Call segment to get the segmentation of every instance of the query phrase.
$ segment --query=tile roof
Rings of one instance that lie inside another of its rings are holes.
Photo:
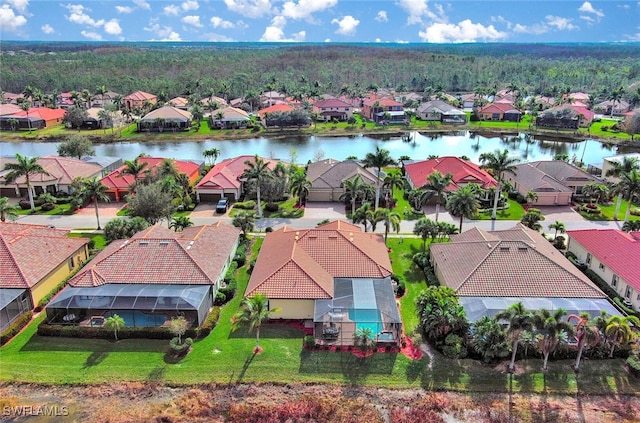
[[[403,104],[390,98],[368,98],[363,101],[363,104],[368,106],[372,106],[377,102],[379,103],[381,107],[388,107],[392,106],[396,107],[398,106],[402,107],[404,105]]]
[[[587,229],[583,230],[568,230],[567,234],[572,242],[577,242],[595,257],[602,263],[609,268],[617,275],[640,292],[640,243],[640,232],[635,232],[627,233],[617,229]]]
[[[70,185],[74,178],[79,177],[89,178],[101,175],[102,167],[96,164],[83,161],[75,158],[50,155],[38,159],[37,162],[50,176],[42,174],[31,175],[29,180],[33,183],[56,183],[64,185]],[[15,158],[0,157],[0,167],[4,169],[4,164],[17,162]],[[27,180],[23,177],[19,177],[15,182],[19,184],[25,184]],[[0,176],[0,181],[4,181],[4,176]]]
[[[561,160],[550,160],[546,161],[536,161],[528,163],[533,166],[564,184],[566,185],[576,181],[593,182],[601,182],[600,179],[586,172],[574,165]]]
[[[539,233],[518,224],[514,228],[504,231],[487,232],[477,228],[452,238],[450,243],[431,244],[431,254],[442,277],[441,283],[454,289],[460,296],[499,297],[587,298],[606,298],[605,294],[599,289],[559,251]]]
[[[31,288],[50,273],[76,253],[80,249],[90,241],[85,238],[68,238],[69,230],[49,228],[45,226],[4,222],[0,224],[0,279],[0,288]]]
[[[188,107],[189,103],[189,100],[183,97],[175,97],[166,103],[174,107]]]
[[[506,103],[492,103],[488,104],[480,109],[480,113],[493,113],[497,112],[499,113],[503,113],[503,114],[509,111],[514,110],[514,107],[512,103],[508,102]]]
[[[22,110],[19,106],[12,104],[0,104],[0,116],[12,115]]]
[[[249,296],[257,292],[262,293],[271,298],[288,299],[308,299],[333,298],[333,281],[334,277],[381,278],[389,276],[392,271],[387,249],[381,236],[377,234],[363,232],[359,227],[346,223],[332,222],[314,229],[298,230],[285,227],[267,234],[246,291]]]
[[[437,110],[440,112],[458,111],[461,110],[441,100],[432,100],[434,101],[429,101],[420,105],[417,109],[417,113],[422,113],[427,112],[431,110]]]
[[[428,176],[437,170],[442,174],[453,173],[453,183],[447,188],[451,191],[455,191],[462,185],[469,183],[478,183],[482,188],[486,189],[497,186],[496,180],[487,172],[474,163],[459,158],[454,156],[445,156],[440,158],[416,162],[412,162],[405,165],[405,170],[407,175],[415,187],[420,187],[426,184],[428,180]]]
[[[122,189],[128,189],[134,182],[132,175],[122,173],[125,168],[126,170],[126,165],[122,165],[117,169],[102,178],[101,182],[109,188],[113,189],[117,188]],[[169,159],[173,161],[174,165],[178,172],[186,174],[193,181],[196,179],[200,172],[201,162],[197,161]],[[148,163],[144,170],[150,170],[154,172],[161,166],[165,158],[139,156],[137,160],[141,163]]]
[[[308,164],[307,171],[307,177],[312,184],[312,188],[337,188],[341,187],[344,180],[350,179],[360,173],[363,181],[372,184],[376,184],[376,178],[375,173],[364,167],[360,162],[352,160],[340,161],[333,159],[326,159],[321,161]]]
[[[138,233],[128,240],[113,241],[77,274],[69,280],[69,285],[77,287],[87,287],[98,286],[109,283],[134,284],[148,284],[207,285],[215,284],[228,263],[229,257],[237,241],[240,230],[228,224],[220,222],[215,224],[187,228],[182,232],[174,232],[158,224]]]
[[[188,121],[192,119],[192,116],[190,112],[168,105],[166,105],[152,111],[139,120],[142,121],[153,121],[156,119],[174,120],[181,121]]]
[[[243,155],[232,158],[226,159],[214,166],[200,181],[195,188],[210,189],[237,189],[241,186],[240,178],[247,168],[245,161],[254,162],[254,155]],[[265,158],[261,158],[268,163],[268,168],[273,170],[279,161]]]
[[[129,100],[140,101],[156,99],[157,97],[156,95],[148,93],[141,91],[137,91],[135,92],[130,94],[124,97],[123,100]]]
[[[63,109],[51,109],[47,107],[35,107],[31,108],[27,111],[21,110],[12,116],[35,118],[39,118],[46,121],[61,119],[65,117],[66,111]]]
[[[284,112],[288,112],[293,110],[295,109],[291,106],[285,103],[278,103],[264,109],[259,110],[258,113],[261,119],[262,118],[264,117],[265,113]]]
[[[530,163],[522,163],[524,164],[519,164],[514,167],[514,173],[509,171],[505,172],[506,176],[516,181],[520,185],[526,188],[527,191],[540,192],[573,192],[573,189],[568,187],[553,177],[547,174],[542,170]]]
[[[321,108],[350,108],[353,106],[346,102],[336,98],[327,98],[329,99],[319,100],[314,102],[314,107]]]

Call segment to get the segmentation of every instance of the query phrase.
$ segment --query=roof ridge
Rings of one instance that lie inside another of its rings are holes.
[[[497,243],[492,248],[489,244],[490,249],[489,250],[482,260],[479,260],[478,264],[462,279],[462,283],[455,288],[455,291],[459,292],[466,283],[470,281],[472,275],[477,272],[480,267],[486,262],[489,257],[495,250],[500,244],[500,241],[493,241]],[[478,243],[482,242],[483,243],[488,242],[488,240],[483,241],[471,241]]]
[[[21,267],[13,254],[7,242],[4,238],[4,234],[0,231],[0,239],[4,245],[6,249],[11,260],[16,267],[19,273],[22,278],[23,282],[26,286],[26,288],[29,288],[29,284],[25,274],[24,273]]]
[[[382,265],[366,251],[359,247],[351,238],[347,238],[346,234],[342,233],[347,231],[343,230],[334,229],[334,231],[338,232],[352,245],[356,248],[377,266],[382,268]],[[383,235],[376,234],[369,232],[366,233],[362,232],[356,232],[357,234],[381,237]],[[384,269],[392,273],[394,273],[392,269]],[[354,231],[350,231],[350,235],[353,236]],[[386,244],[385,247],[386,250]]]

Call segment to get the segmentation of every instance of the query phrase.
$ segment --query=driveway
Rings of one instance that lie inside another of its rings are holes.
[[[339,219],[346,219],[345,208],[344,204],[340,202],[307,202],[305,207],[304,218],[315,219],[321,220],[326,219],[332,220]]]

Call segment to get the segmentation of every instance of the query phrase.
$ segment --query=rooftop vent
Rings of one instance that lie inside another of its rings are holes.
[[[167,241],[161,241],[160,240],[159,245],[164,246],[166,246],[170,243]]]
[[[149,242],[147,241],[139,241],[139,245],[141,245],[145,246],[149,244]]]
[[[511,249],[507,246],[501,246],[500,249],[500,251],[505,251],[505,252],[510,250]]]

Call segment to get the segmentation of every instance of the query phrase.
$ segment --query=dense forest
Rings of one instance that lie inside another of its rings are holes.
[[[3,40],[0,45],[3,54],[0,69],[0,87],[3,91],[21,93],[26,86],[34,86],[47,94],[86,89],[93,91],[98,86],[123,94],[141,90],[172,98],[179,95],[204,94],[234,98],[272,89],[292,94],[299,92],[308,95],[380,88],[393,88],[400,91],[419,91],[474,92],[480,87],[488,91],[501,89],[514,84],[529,94],[555,95],[569,90],[586,92],[604,99],[612,89],[623,87],[626,93],[635,92],[640,84],[640,49],[637,44],[473,44],[451,45],[410,44],[406,45],[350,44],[184,43],[26,43]]]

